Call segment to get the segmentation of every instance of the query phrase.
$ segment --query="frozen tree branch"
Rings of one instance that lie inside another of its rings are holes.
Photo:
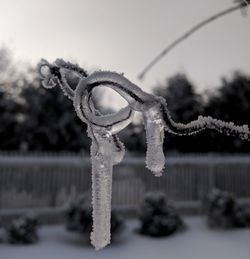
[[[237,126],[230,122],[226,122],[210,117],[199,116],[197,120],[192,121],[186,124],[178,123],[172,120],[165,99],[142,91],[139,87],[131,82],[122,75],[114,72],[104,71],[95,72],[89,76],[81,69],[77,66],[58,59],[54,64],[49,64],[46,60],[42,60],[38,66],[43,86],[49,88],[59,85],[67,97],[72,100],[76,113],[81,120],[88,125],[88,135],[92,141],[91,150],[92,172],[92,194],[93,216],[93,230],[91,234],[91,242],[96,249],[100,249],[109,244],[111,239],[110,232],[111,199],[112,189],[112,181],[113,165],[122,161],[124,154],[124,146],[119,140],[116,134],[129,125],[133,117],[135,111],[143,113],[144,123],[146,131],[147,144],[146,165],[148,169],[152,171],[155,176],[161,176],[165,165],[165,157],[163,151],[164,132],[179,135],[189,135],[194,134],[206,129],[213,129],[228,135],[234,135],[248,141],[250,137],[250,132],[247,125]],[[114,114],[104,115],[94,107],[92,100],[92,92],[95,87],[110,87],[118,93],[128,102],[129,105]],[[74,90],[71,86],[71,77],[66,77],[66,73],[72,73],[79,77],[79,82]]]

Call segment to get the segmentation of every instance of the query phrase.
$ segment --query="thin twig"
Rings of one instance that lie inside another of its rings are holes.
[[[250,4],[245,0],[243,0],[247,2],[244,2],[238,5],[231,7],[216,14],[204,20],[193,27],[174,41],[169,45],[152,60],[142,71],[138,76],[138,79],[142,80],[145,76],[148,71],[161,59],[173,49],[178,45],[197,31],[208,24],[217,19],[228,14],[245,7]]]
[[[250,5],[249,1],[245,0],[243,0],[246,5],[250,6]]]

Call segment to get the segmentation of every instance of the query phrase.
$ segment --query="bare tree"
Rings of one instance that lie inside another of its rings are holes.
[[[225,16],[238,10],[243,10],[248,6],[250,5],[250,0],[236,0],[237,3],[238,4],[229,8],[219,12],[200,22],[180,36],[180,37],[175,40],[170,44],[153,59],[151,61],[142,71],[138,76],[138,77],[141,81],[145,76],[148,71],[161,59],[181,43],[188,38],[193,34],[202,28],[214,21]]]

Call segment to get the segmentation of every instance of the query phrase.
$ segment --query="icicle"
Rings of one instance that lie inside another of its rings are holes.
[[[155,176],[161,176],[165,165],[165,157],[163,152],[164,132],[164,124],[161,115],[154,105],[153,107],[147,110],[144,114],[144,120],[146,132],[147,147],[146,160],[146,164],[147,168],[153,172]]]
[[[93,133],[91,149],[92,173],[92,202],[93,210],[92,214],[93,218],[93,229],[91,235],[91,242],[94,247],[98,250],[104,247],[110,243],[111,237],[110,231],[111,209],[112,180],[113,162],[113,143],[111,135],[107,133],[101,134],[94,129],[93,128]]]

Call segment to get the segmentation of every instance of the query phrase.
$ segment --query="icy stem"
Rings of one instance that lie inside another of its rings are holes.
[[[111,209],[112,180],[113,160],[113,146],[112,137],[107,135],[103,136],[99,135],[99,133],[94,132],[93,142],[91,148],[92,172],[92,186],[93,224],[93,229],[91,235],[91,244],[98,250],[104,247],[110,243],[111,237],[110,231]]]
[[[153,107],[148,110],[148,111],[144,113],[144,118],[145,122],[147,146],[146,161],[146,165],[148,169],[152,171],[155,176],[161,176],[165,165],[165,157],[163,152],[164,130],[164,126],[162,118],[161,120],[161,115],[160,110],[157,109],[157,107]]]

